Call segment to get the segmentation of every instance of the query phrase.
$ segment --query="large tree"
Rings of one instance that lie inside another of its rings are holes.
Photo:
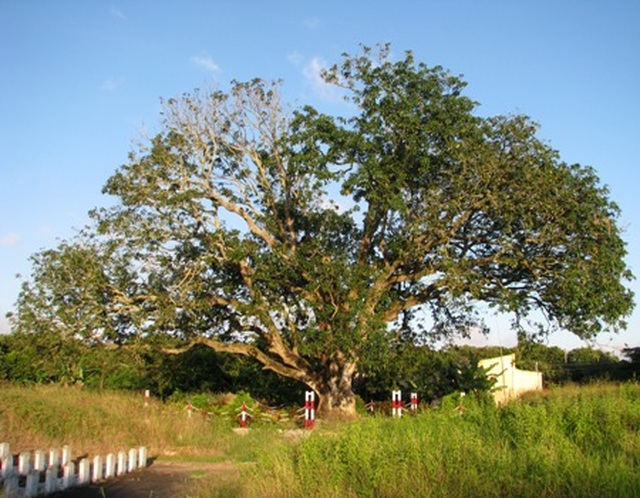
[[[524,115],[479,117],[474,101],[463,95],[464,81],[441,68],[417,63],[410,52],[395,62],[384,47],[345,58],[324,74],[327,83],[341,87],[348,104],[346,117],[332,117],[308,107],[291,110],[282,104],[279,84],[259,80],[233,84],[231,91],[195,92],[165,102],[161,132],[137,150],[106,184],[104,192],[118,198],[115,207],[94,212],[98,227],[92,249],[101,264],[90,267],[94,276],[68,280],[71,288],[90,282],[104,316],[117,318],[104,329],[118,334],[169,334],[222,351],[253,357],[266,368],[305,383],[320,396],[320,413],[353,414],[355,406],[351,383],[362,359],[402,330],[430,336],[464,332],[476,318],[472,310],[481,302],[523,318],[537,318],[585,337],[622,326],[634,303],[623,282],[632,277],[624,262],[625,249],[617,223],[619,211],[591,168],[566,164],[552,148],[536,137],[537,126]],[[96,317],[96,299],[87,314]],[[416,314],[429,324],[421,329]],[[19,298],[26,304],[28,291]]]

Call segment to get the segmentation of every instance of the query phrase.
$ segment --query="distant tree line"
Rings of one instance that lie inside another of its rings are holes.
[[[177,392],[248,392],[255,398],[275,405],[299,402],[305,388],[303,384],[279,376],[247,358],[216,352],[206,347],[195,347],[180,355],[164,354],[153,344],[142,341],[133,346],[117,347],[91,346],[80,340],[66,339],[54,332],[36,334],[18,333],[0,336],[0,381],[25,384],[47,384],[79,385],[96,390],[151,390],[154,394],[165,398]],[[482,369],[477,366],[477,360],[516,352],[517,366],[522,369],[542,371],[546,385],[573,382],[586,382],[596,379],[624,380],[636,377],[640,369],[640,348],[625,349],[625,359],[588,347],[579,348],[567,352],[558,347],[545,345],[531,341],[522,340],[515,348],[490,347],[450,346],[439,350],[410,343],[402,343],[371,356],[354,381],[354,392],[364,400],[386,400],[393,389],[418,392],[421,399],[432,400],[457,391],[486,391],[492,386]]]

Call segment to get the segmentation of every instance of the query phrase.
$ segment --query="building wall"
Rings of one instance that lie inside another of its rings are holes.
[[[529,391],[542,389],[542,372],[520,370],[515,367],[515,354],[508,355],[482,360],[478,362],[479,366],[485,369],[489,378],[495,378],[496,382],[493,388],[493,393],[496,403],[502,404],[509,400],[517,397],[524,393]]]

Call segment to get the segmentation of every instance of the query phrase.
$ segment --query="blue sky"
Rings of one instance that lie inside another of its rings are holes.
[[[291,103],[311,104],[329,113],[341,113],[342,103],[317,79],[320,68],[339,61],[343,52],[357,53],[359,44],[391,43],[396,54],[411,49],[419,60],[431,65],[442,65],[468,81],[467,95],[479,102],[481,115],[525,113],[541,124],[540,137],[549,142],[567,162],[593,166],[622,210],[621,222],[629,250],[628,265],[640,277],[640,167],[640,28],[640,2],[633,0],[478,1],[434,0],[386,2],[308,1],[150,1],[0,0],[0,316],[0,332],[9,331],[4,316],[15,304],[20,282],[14,275],[30,273],[29,256],[40,249],[52,247],[87,222],[87,210],[107,203],[100,189],[142,135],[153,133],[159,123],[160,100],[199,88],[225,87],[231,79],[283,79],[286,97]],[[603,336],[597,342],[604,347],[640,346],[640,312],[634,312],[628,331],[615,337]],[[513,338],[501,320],[488,321],[494,329],[488,340],[492,343],[513,344]],[[558,334],[548,341],[566,349],[583,345],[568,334]],[[640,296],[640,287],[635,280],[630,286]]]

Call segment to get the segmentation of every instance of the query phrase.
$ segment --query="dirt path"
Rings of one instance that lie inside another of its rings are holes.
[[[221,483],[233,481],[238,472],[233,463],[229,462],[213,463],[181,462],[154,461],[146,469],[133,472],[124,476],[108,480],[103,483],[77,488],[73,488],[50,496],[57,498],[179,498],[189,496],[201,479],[220,481]]]

